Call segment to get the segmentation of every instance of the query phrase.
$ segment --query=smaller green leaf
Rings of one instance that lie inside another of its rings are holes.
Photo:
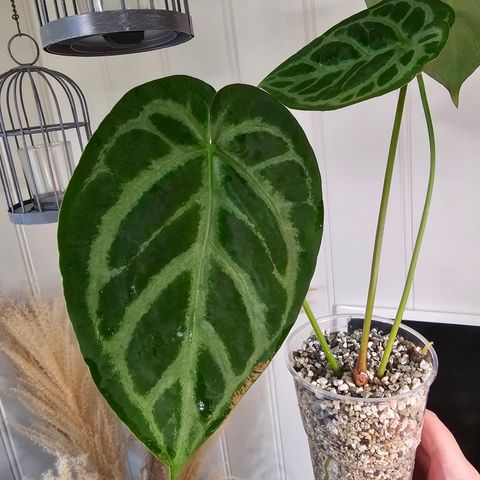
[[[425,72],[447,88],[455,105],[458,107],[459,101],[460,88],[465,81],[480,65],[480,0],[444,0],[454,9],[456,21],[450,33],[448,42],[439,57],[425,67]]]
[[[410,81],[431,61],[437,57],[445,46],[455,13],[449,6],[438,0],[386,0],[381,3],[359,13],[341,22],[302,49],[282,64],[263,80],[260,86],[290,108],[306,110],[329,110],[341,108],[356,103],[396,90]]]

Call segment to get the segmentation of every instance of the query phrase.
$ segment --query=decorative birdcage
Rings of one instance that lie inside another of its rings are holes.
[[[148,51],[177,45],[190,40],[193,36],[192,20],[189,11],[188,0],[35,0],[41,27],[40,31],[43,48],[50,53],[74,56],[91,56],[116,55]]]
[[[35,65],[39,56],[39,47],[32,36],[19,32],[9,40],[8,49],[11,58],[19,65],[0,76],[0,180],[5,193],[10,220],[16,224],[40,224],[56,222],[63,194],[74,169],[75,163],[91,135],[89,113],[84,95],[76,83],[64,74]],[[33,42],[37,52],[32,62],[22,62],[16,59],[12,52],[12,43],[20,37],[26,37]]]

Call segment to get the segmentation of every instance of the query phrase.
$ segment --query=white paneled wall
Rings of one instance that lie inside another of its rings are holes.
[[[83,89],[89,103],[94,128],[119,98],[134,85],[165,75],[181,73],[197,76],[217,87],[234,82],[256,84],[279,63],[342,18],[363,8],[363,0],[212,0],[208,1],[190,0],[196,35],[193,41],[173,49],[130,56],[99,59],[68,58],[42,55],[41,64],[62,71],[73,77]],[[362,305],[366,295],[376,220],[396,95],[390,94],[380,99],[326,114],[295,112],[315,148],[322,174],[327,214],[324,240],[309,298],[318,315],[328,314],[335,304]],[[438,139],[438,174],[430,221],[409,308],[454,313],[480,314],[480,214],[480,163],[478,159],[480,150],[480,74],[474,74],[463,87],[460,110],[454,108],[445,90],[427,78]],[[265,374],[251,389],[210,444],[204,475],[213,471],[217,477],[232,476],[247,480],[307,480],[312,478],[307,445],[297,409],[294,391],[281,351]],[[428,141],[416,88],[413,83],[408,98],[389,210],[377,303],[383,307],[395,307],[399,299],[416,231],[428,173]],[[28,287],[24,258],[30,257],[42,291],[48,295],[59,294],[60,288],[54,226],[25,228],[27,249],[18,247],[23,234],[10,225],[4,208],[0,208],[0,291],[17,291]],[[7,1],[0,3],[0,45],[4,45],[14,30]],[[37,26],[32,1],[17,0],[24,27],[36,35]],[[31,478],[37,478],[45,462],[25,462],[25,473]],[[5,50],[0,48],[0,70],[12,67]],[[7,468],[4,461],[0,466],[1,479],[9,480]],[[24,442],[19,447],[24,459],[28,451],[35,456]]]

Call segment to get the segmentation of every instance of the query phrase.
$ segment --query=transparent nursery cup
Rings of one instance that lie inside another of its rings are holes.
[[[430,387],[436,376],[438,369],[438,359],[434,349],[430,348],[425,359],[433,367],[426,380],[406,393],[384,398],[358,398],[332,393],[312,385],[300,376],[293,368],[293,352],[299,350],[306,339],[314,333],[309,323],[293,331],[287,340],[287,365],[294,379],[303,425],[308,437],[315,480],[412,480],[416,450],[420,441],[427,398]],[[363,320],[362,316],[339,315],[320,318],[318,322],[323,331],[352,331],[362,327]],[[401,326],[398,334],[421,348],[428,343],[424,337],[407,326]],[[389,334],[393,322],[387,319],[373,317],[372,327]]]

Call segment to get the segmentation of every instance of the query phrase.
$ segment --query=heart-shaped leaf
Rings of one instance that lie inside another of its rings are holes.
[[[323,211],[320,177],[314,154],[299,124],[285,107],[260,89],[244,85],[231,85],[216,93],[212,87],[191,77],[177,76],[151,82],[130,91],[111,111],[92,138],[74,174],[64,198],[59,222],[60,261],[68,310],[84,356],[99,389],[119,416],[145,445],[171,467],[172,476],[176,477],[193,453],[218,426],[275,354],[297,317],[314,271],[322,233]]]
[[[442,0],[451,6],[455,13],[455,23],[451,29],[447,43],[439,56],[434,60],[425,66],[424,71],[429,75],[447,88],[455,105],[458,106],[460,89],[465,80],[480,66],[480,0]],[[366,0],[367,6],[373,6],[382,0]]]
[[[260,86],[288,107],[307,110],[328,110],[337,109],[387,93],[404,85],[423,69],[426,63],[437,57],[447,41],[449,29],[455,17],[451,8],[438,0],[386,0],[371,8],[363,11],[341,22],[302,49],[277,68],[263,80]]]

